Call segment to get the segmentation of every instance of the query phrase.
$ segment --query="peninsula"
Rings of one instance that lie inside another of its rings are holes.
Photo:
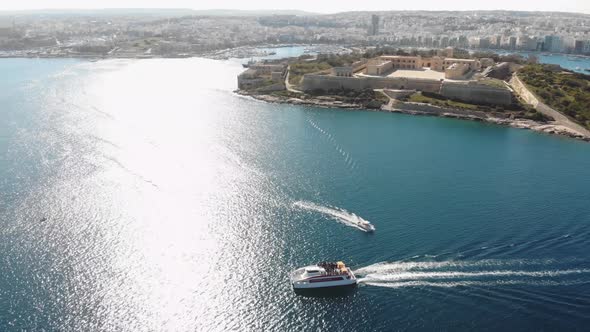
[[[341,108],[370,109],[419,115],[430,115],[482,121],[562,135],[590,141],[590,113],[585,107],[590,99],[590,76],[570,72],[553,65],[538,65],[534,57],[526,59],[517,55],[500,56],[493,53],[472,52],[448,47],[443,49],[406,51],[401,49],[383,48],[373,48],[358,52],[311,56],[307,55],[295,58],[254,63],[238,76],[238,93],[269,102]]]

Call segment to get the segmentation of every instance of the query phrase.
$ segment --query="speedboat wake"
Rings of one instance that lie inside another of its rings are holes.
[[[559,285],[570,285],[590,282],[590,268],[571,268],[567,269],[552,268],[540,261],[498,260],[483,260],[479,261],[453,261],[431,262],[384,262],[357,269],[353,272],[359,277],[359,284],[382,287],[394,288],[409,287],[443,287],[516,285],[520,284],[544,286]]]
[[[370,222],[355,214],[340,208],[318,205],[314,203],[305,201],[298,201],[292,204],[295,207],[307,210],[321,213],[345,225],[356,228],[365,232],[372,232],[376,229]]]

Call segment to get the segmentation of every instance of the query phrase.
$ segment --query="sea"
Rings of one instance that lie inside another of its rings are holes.
[[[588,331],[590,318],[590,143],[567,138],[477,122],[359,110],[341,110],[266,103],[233,94],[242,59],[223,61],[195,58],[138,60],[0,59],[0,322],[0,331],[551,331]],[[288,277],[295,268],[323,261],[344,261],[359,277],[359,286],[349,293],[315,297],[295,295]],[[376,232],[368,233],[357,227],[363,220],[373,224]]]
[[[558,65],[563,68],[575,72],[590,75],[590,56],[570,54],[553,53],[533,51],[514,51],[506,50],[484,49],[483,51],[491,52],[504,55],[509,54],[516,54],[527,58],[532,55],[536,56],[539,63],[546,64],[551,64]]]

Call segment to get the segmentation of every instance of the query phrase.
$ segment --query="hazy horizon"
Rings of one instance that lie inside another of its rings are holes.
[[[282,11],[286,10],[303,11],[322,14],[355,11],[489,11],[500,10],[507,11],[566,12],[590,14],[590,2],[577,0],[566,0],[559,2],[544,3],[536,2],[517,2],[505,0],[499,0],[492,3],[476,3],[464,0],[447,2],[429,0],[416,3],[403,3],[392,6],[390,2],[379,0],[371,0],[361,3],[344,3],[334,0],[328,0],[320,2],[308,0],[300,0],[297,6],[293,6],[293,3],[280,3],[263,0],[253,0],[246,3],[235,0],[217,1],[214,6],[203,3],[197,3],[185,0],[151,1],[123,0],[119,1],[109,0],[97,2],[83,2],[68,0],[61,0],[53,1],[49,5],[45,1],[35,0],[24,0],[17,2],[0,4],[0,11],[54,10],[90,10],[113,9],[179,9],[202,10],[238,10],[261,11]]]
[[[397,9],[375,10],[347,10],[328,12],[321,12],[295,8],[289,9],[277,9],[273,8],[265,9],[248,9],[226,8],[214,8],[206,9],[175,7],[110,7],[106,8],[42,8],[20,9],[0,9],[0,13],[39,12],[68,12],[107,11],[159,11],[184,11],[207,12],[242,12],[246,13],[267,12],[284,12],[305,13],[321,15],[327,15],[352,12],[520,12],[543,13],[564,13],[590,15],[590,12],[583,12],[563,10],[528,10],[506,9],[465,9],[461,10],[457,9]]]

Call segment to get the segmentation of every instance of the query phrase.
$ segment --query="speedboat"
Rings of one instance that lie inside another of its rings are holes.
[[[312,265],[300,268],[291,273],[291,280],[292,286],[295,291],[302,291],[316,289],[323,289],[327,288],[332,289],[347,289],[356,287],[357,283],[356,277],[350,268],[345,265],[341,260],[337,262],[321,262],[316,265]]]
[[[373,232],[375,231],[375,227],[369,222],[365,220],[363,220],[358,223],[358,226],[367,232]]]

